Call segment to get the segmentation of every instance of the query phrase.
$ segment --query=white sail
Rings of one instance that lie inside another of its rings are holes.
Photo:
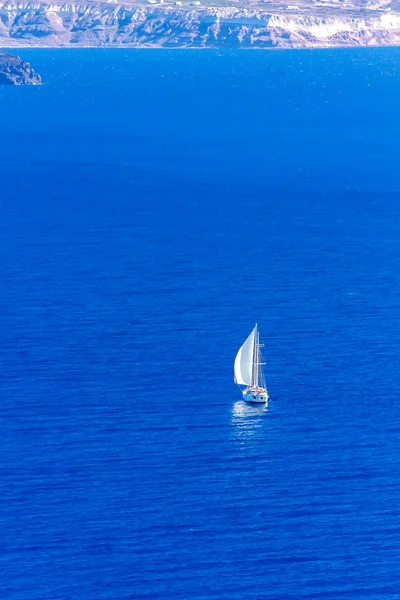
[[[255,341],[257,329],[257,324],[251,333],[239,350],[236,357],[234,365],[234,379],[237,384],[242,385],[249,386],[253,384],[253,371],[254,357]]]

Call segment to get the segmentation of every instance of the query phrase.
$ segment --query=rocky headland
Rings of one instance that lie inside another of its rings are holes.
[[[17,56],[2,52],[0,52],[0,85],[36,85],[41,84],[41,77],[32,68],[28,62],[22,60]]]
[[[59,2],[0,0],[0,47],[121,47],[236,48],[308,48],[342,46],[371,46],[400,45],[400,0],[293,0],[293,4],[263,0],[189,1],[145,0],[133,1],[113,0],[102,2],[94,0]]]

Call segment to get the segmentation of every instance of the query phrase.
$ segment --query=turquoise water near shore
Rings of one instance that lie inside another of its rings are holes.
[[[129,599],[398,599],[400,472],[399,342],[400,334],[400,209],[399,133],[400,49],[350,49],[326,51],[244,52],[140,50],[18,50],[45,79],[43,87],[0,88],[0,225],[1,437],[0,446],[3,597],[12,600]],[[233,382],[233,356],[257,320],[264,339],[270,402],[267,408],[246,406]]]

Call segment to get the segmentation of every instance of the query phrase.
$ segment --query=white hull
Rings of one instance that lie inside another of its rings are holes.
[[[262,389],[258,388],[257,390],[248,388],[243,391],[243,398],[246,402],[253,403],[266,403],[268,400],[268,394],[266,389]]]

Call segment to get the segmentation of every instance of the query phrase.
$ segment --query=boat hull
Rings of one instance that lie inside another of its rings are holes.
[[[251,389],[245,389],[243,392],[243,400],[249,403],[266,403],[268,400],[268,395],[267,390],[258,388],[257,390]]]

